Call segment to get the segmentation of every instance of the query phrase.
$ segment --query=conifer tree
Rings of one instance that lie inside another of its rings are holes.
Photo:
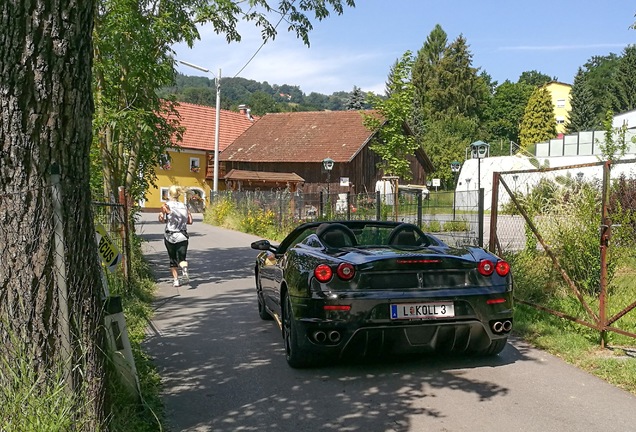
[[[345,110],[360,110],[364,109],[365,96],[361,89],[356,86],[354,86],[349,99],[348,100],[345,105]]]
[[[567,133],[574,133],[582,131],[586,131],[595,130],[598,126],[596,111],[595,100],[591,91],[584,78],[583,68],[579,68],[571,90],[570,97],[571,109],[566,127]]]
[[[612,89],[612,84],[618,68],[620,57],[613,52],[606,56],[592,56],[582,67],[584,78],[587,88],[591,91],[594,101],[596,128],[604,121],[607,110],[611,109]]]
[[[611,85],[611,103],[612,111],[616,113],[620,113],[636,109],[636,45],[630,45],[624,49],[623,54],[618,63],[617,70]]]
[[[431,89],[439,86],[435,84],[439,81],[439,71],[437,67],[443,57],[444,53],[448,45],[447,34],[438,23],[428,36],[421,49],[419,50],[414,62],[412,70],[412,81],[414,86],[417,106],[423,111],[421,115],[426,116],[428,115],[424,112],[427,108],[430,114],[429,102],[428,104]]]
[[[554,113],[553,106],[550,94],[545,87],[539,87],[534,91],[529,100],[525,110],[520,129],[520,145],[528,150],[530,145],[546,141],[556,136],[556,119]]]

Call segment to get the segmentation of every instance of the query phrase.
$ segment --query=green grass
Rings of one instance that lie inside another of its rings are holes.
[[[73,424],[73,411],[78,403],[76,396],[68,391],[64,378],[63,366],[61,365],[55,370],[48,370],[46,376],[40,376],[33,368],[30,361],[32,354],[27,346],[14,339],[13,346],[20,351],[10,365],[4,357],[0,357],[0,430],[4,432],[39,431],[45,432],[52,431],[72,430]]]
[[[131,285],[124,284],[120,275],[109,275],[109,285],[112,295],[121,295],[128,334],[140,383],[141,395],[141,400],[138,400],[127,392],[113,375],[111,369],[110,392],[113,398],[109,407],[111,414],[109,421],[109,427],[111,432],[150,432],[164,430],[164,424],[163,406],[159,396],[161,387],[160,377],[151,359],[143,350],[141,346],[146,334],[146,330],[153,313],[151,305],[156,287],[149,264],[142,257],[139,240],[133,245],[132,260],[133,273]]]
[[[574,322],[517,302],[515,309],[515,325],[514,334],[542,349],[631,393],[636,394],[636,339],[611,332],[607,332],[605,349],[601,349],[601,335],[598,331]],[[534,302],[555,310],[589,321],[578,300],[563,287],[556,288],[552,286],[545,290],[545,280],[530,282],[536,269],[536,264],[534,269],[522,268],[514,268],[518,290],[517,295],[521,298],[533,297]],[[608,317],[622,310],[636,300],[636,269],[633,262],[629,262],[617,274],[613,282],[607,302]],[[632,333],[636,333],[636,310],[632,310],[616,322],[614,326]],[[594,312],[598,313],[599,302],[597,298],[586,296],[586,300]],[[544,287],[543,292],[538,293],[540,287]]]
[[[142,257],[139,242],[133,246],[133,275],[131,285],[124,284],[121,273],[107,274],[111,294],[122,297],[126,322],[141,389],[141,401],[129,394],[119,382],[118,375],[108,362],[106,374],[109,397],[106,402],[107,422],[102,429],[117,432],[153,432],[163,430],[163,411],[160,399],[160,379],[152,362],[141,348],[148,321],[152,314],[151,304],[155,287],[154,279]],[[11,363],[0,353],[0,428],[2,432],[82,430],[82,417],[78,412],[78,407],[88,406],[89,402],[81,400],[82,395],[69,393],[64,377],[62,364],[55,365],[44,374],[37,373],[30,364],[34,354],[28,344],[15,338],[12,344],[17,353]]]

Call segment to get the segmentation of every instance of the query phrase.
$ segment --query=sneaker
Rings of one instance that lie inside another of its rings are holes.
[[[185,282],[188,282],[189,280],[188,268],[187,263],[186,261],[182,261],[180,264],[182,271],[183,278]]]
[[[179,287],[180,285],[179,279],[174,279],[173,286],[175,287]]]

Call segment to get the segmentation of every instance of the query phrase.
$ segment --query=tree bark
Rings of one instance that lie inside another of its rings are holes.
[[[101,328],[101,286],[89,184],[89,154],[92,137],[93,104],[91,87],[93,8],[93,0],[8,0],[0,3],[0,239],[4,252],[0,264],[0,342],[9,365],[26,351],[33,368],[43,375],[61,362],[71,361],[73,392],[81,396],[75,413],[83,431],[102,429],[104,417],[104,387],[103,334]],[[61,200],[61,237],[54,234],[56,220],[51,186],[51,167],[59,165]],[[70,329],[70,358],[65,358],[63,346],[65,327]],[[68,302],[68,323],[61,323],[60,305]],[[66,290],[69,298],[60,300]]]

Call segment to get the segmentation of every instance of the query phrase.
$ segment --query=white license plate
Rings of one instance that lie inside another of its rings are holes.
[[[391,315],[391,319],[420,319],[443,318],[455,317],[453,302],[434,302],[432,303],[415,303],[393,304],[390,305]]]

